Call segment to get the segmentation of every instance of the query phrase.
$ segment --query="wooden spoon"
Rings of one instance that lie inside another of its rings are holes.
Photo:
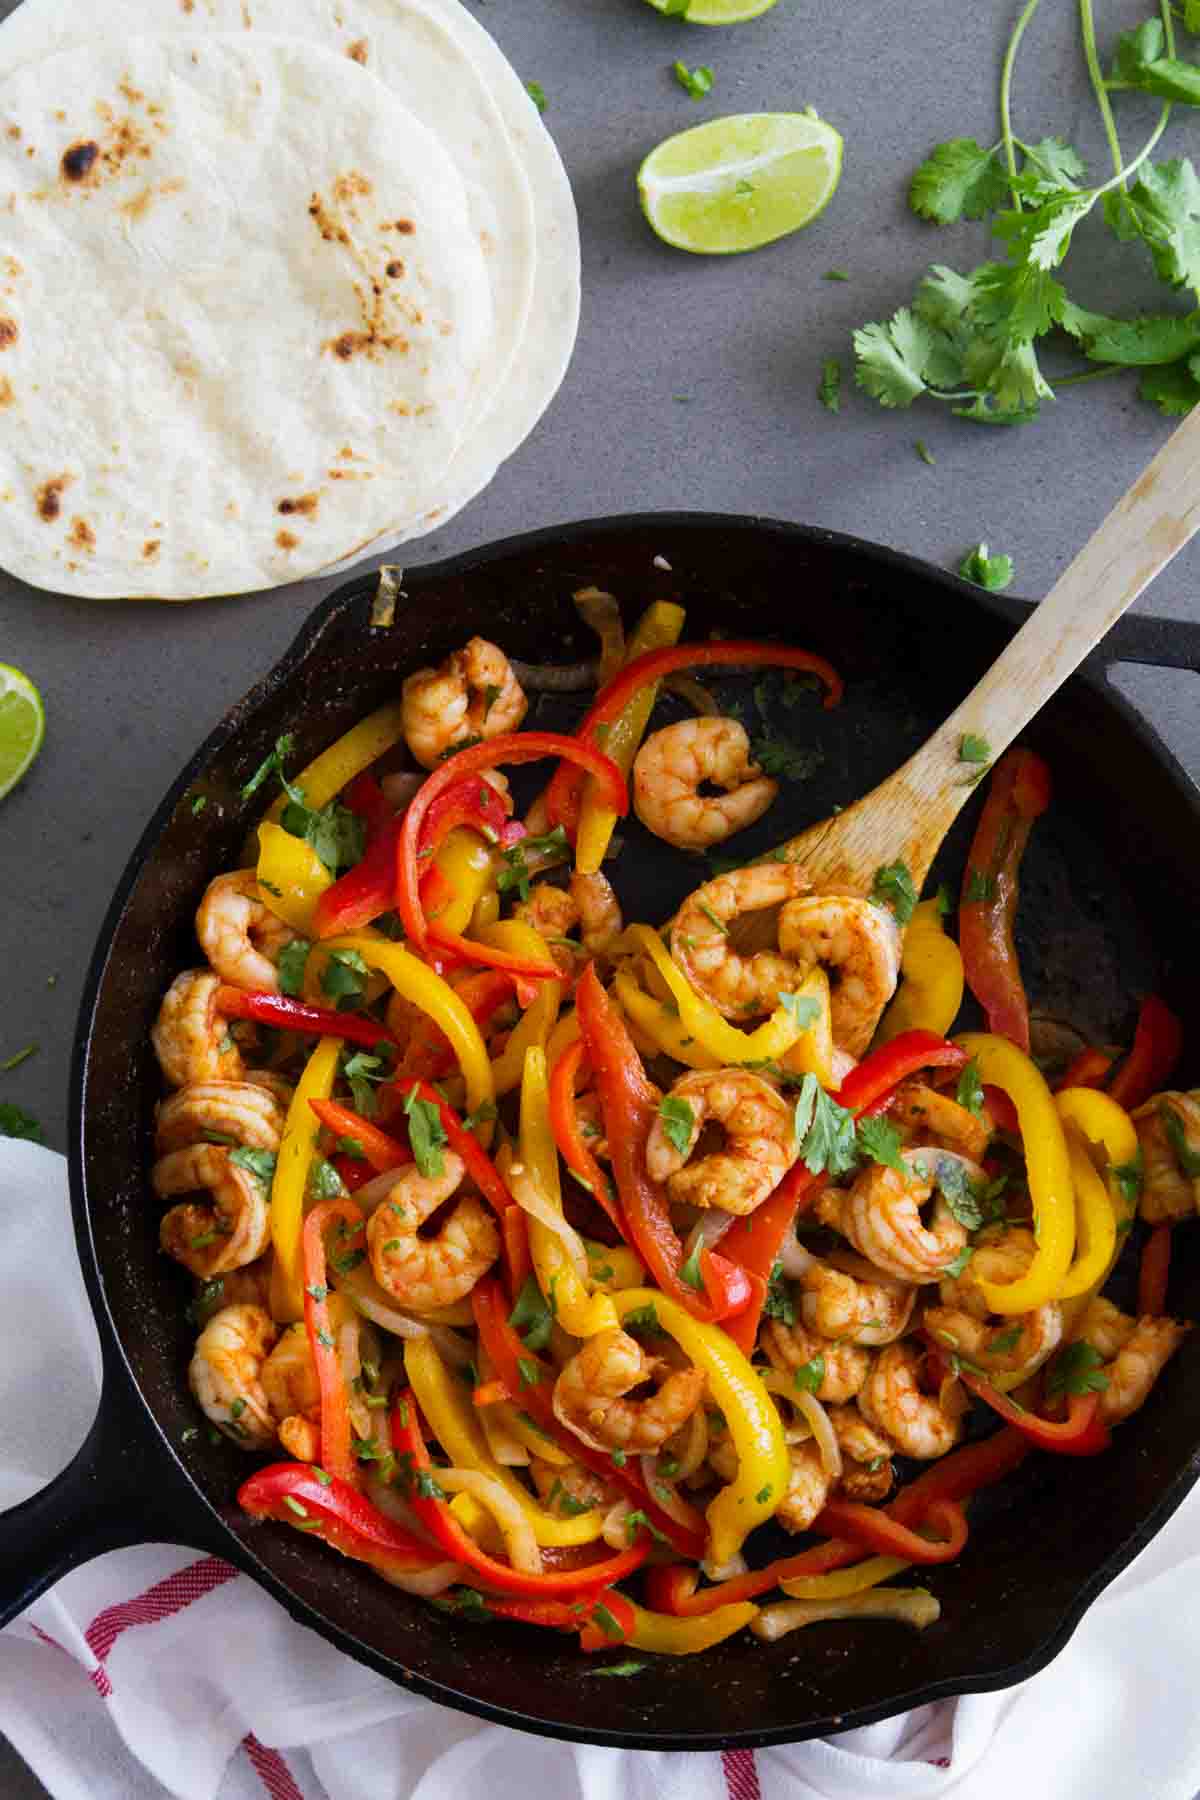
[[[984,739],[997,759],[1144,589],[1200,528],[1200,411],[1198,407],[1168,440],[1151,464],[1117,504],[981,681],[921,749],[884,782],[837,815],[810,826],[786,845],[790,860],[804,864],[816,890],[835,888],[869,894],[879,867],[903,861],[919,893],[947,831],[973,791],[972,768],[959,759],[963,736],[971,733]]]

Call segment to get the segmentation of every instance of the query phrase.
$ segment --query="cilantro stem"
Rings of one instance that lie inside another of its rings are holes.
[[[1125,183],[1122,153],[1113,113],[1099,60],[1093,11],[1092,0],[1079,0],[1079,11],[1084,54],[1091,83],[1101,115],[1113,165],[1115,178],[1112,184],[1125,191]]]
[[[1057,389],[1063,386],[1077,385],[1128,372],[1128,365],[1118,364],[1108,364],[1096,369],[1062,377],[1050,377],[1051,385]]]
[[[1000,107],[1002,139],[1010,181],[1015,182],[1018,172],[1016,163],[1015,144],[1011,118],[1011,90],[1016,57],[1023,36],[1039,7],[1042,0],[1027,0],[1017,21],[1007,46],[1001,72]],[[1022,210],[1021,198],[1013,187],[1013,202],[1017,211]]]

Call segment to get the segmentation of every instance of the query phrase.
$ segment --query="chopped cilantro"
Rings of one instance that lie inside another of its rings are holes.
[[[284,761],[295,752],[295,737],[289,733],[278,738],[272,750],[241,789],[241,798],[246,801],[276,772],[282,774]]]
[[[1191,1181],[1200,1178],[1200,1153],[1191,1148],[1183,1123],[1169,1102],[1160,1099],[1158,1110],[1164,1131],[1182,1174]]]
[[[274,1177],[277,1157],[275,1153],[239,1147],[228,1154],[230,1164],[243,1168],[265,1187],[270,1187]]]
[[[629,1332],[661,1333],[662,1329],[654,1304],[651,1302],[626,1314],[622,1322],[624,1329]]]
[[[793,1371],[793,1384],[799,1391],[816,1393],[824,1382],[826,1371],[826,1366],[823,1354],[817,1354],[808,1362]]]
[[[336,1139],[336,1148],[338,1152],[353,1161],[359,1162],[367,1160],[361,1141],[357,1137],[341,1136]]]
[[[14,1070],[37,1053],[39,1046],[35,1043],[31,1043],[0,1063],[0,1072],[10,1072]]]
[[[794,1113],[794,1130],[801,1157],[810,1173],[836,1176],[847,1172],[854,1165],[857,1153],[854,1115],[825,1093],[813,1074],[803,1076]]]
[[[525,1281],[509,1318],[509,1324],[520,1333],[526,1348],[534,1353],[544,1349],[550,1340],[554,1319],[554,1309],[544,1298],[535,1276],[531,1275]]]
[[[765,1484],[754,1496],[756,1504],[765,1505],[771,1497],[773,1490],[771,1484]]]
[[[654,1524],[643,1510],[638,1509],[629,1512],[626,1517],[626,1532],[630,1545],[634,1542],[640,1529],[647,1531],[654,1540],[664,1543],[668,1541],[664,1533]]]
[[[659,1116],[662,1122],[664,1134],[671,1145],[681,1157],[686,1157],[690,1148],[695,1124],[695,1116],[691,1105],[685,1100],[668,1095],[664,1097],[659,1106]]]
[[[961,1276],[974,1254],[973,1248],[969,1245],[964,1245],[953,1261],[946,1265],[943,1271],[944,1275],[954,1279]]]
[[[806,1031],[816,1022],[821,1010],[820,1004],[815,998],[792,993],[781,992],[777,995],[779,1004],[793,1024],[801,1031]]]
[[[963,904],[985,904],[995,899],[997,894],[997,885],[995,877],[976,868],[968,871],[968,878],[963,895]]]
[[[1013,578],[1013,559],[1005,554],[990,555],[986,542],[981,542],[965,556],[959,565],[958,572],[962,578],[989,591],[999,591],[1009,587]]]
[[[369,974],[368,966],[359,952],[352,950],[336,950],[328,952],[328,959],[321,977],[321,989],[324,995],[334,1003],[337,1010],[350,1011],[358,1009],[365,995]]]
[[[320,1200],[336,1198],[345,1195],[348,1191],[336,1169],[327,1159],[318,1156],[312,1159],[308,1177],[307,1190],[310,1196]]]
[[[899,926],[907,926],[919,901],[911,873],[904,862],[898,861],[894,864],[882,866],[876,870],[870,898],[875,904],[891,909]]]
[[[417,1471],[416,1480],[416,1493],[419,1498],[445,1500],[448,1492],[438,1483],[430,1468]]]
[[[570,847],[564,827],[558,826],[542,836],[528,836],[501,853],[505,867],[499,871],[496,884],[499,892],[505,893],[515,888],[521,901],[529,899],[531,874],[526,858],[528,853],[533,853],[546,862],[566,859],[570,854]]]
[[[958,756],[961,762],[972,764],[989,764],[993,756],[992,749],[987,739],[979,735],[968,733],[963,735],[960,741]]]
[[[841,400],[842,366],[838,358],[826,358],[822,364],[822,372],[817,391],[818,398],[821,404],[827,411],[836,414],[840,412]]]
[[[544,113],[547,108],[548,102],[545,92],[541,84],[535,80],[525,82],[526,89],[532,101],[539,113]],[[463,746],[455,746],[460,749]]]
[[[898,1129],[882,1116],[862,1118],[856,1126],[856,1141],[859,1152],[875,1162],[890,1167],[903,1174],[904,1166],[900,1158],[901,1138]]]
[[[403,1109],[408,1119],[410,1143],[419,1172],[426,1179],[440,1176],[444,1173],[445,1163],[443,1150],[448,1141],[437,1104],[420,1098],[418,1083],[414,1082],[404,1102]]]
[[[690,70],[682,60],[676,60],[671,67],[678,83],[693,100],[701,100],[711,92],[714,81],[712,68],[702,65]]]
[[[703,1292],[704,1284],[700,1261],[701,1257],[702,1245],[698,1242],[692,1253],[679,1268],[679,1278],[695,1290]]]
[[[39,1122],[30,1114],[15,1104],[0,1101],[0,1137],[7,1137],[41,1144],[45,1142],[43,1129]]]
[[[1067,1346],[1051,1363],[1047,1383],[1047,1391],[1050,1396],[1064,1394],[1080,1396],[1105,1390],[1109,1384],[1108,1377],[1102,1372],[1103,1358],[1093,1345],[1086,1340],[1079,1340]]]
[[[962,1070],[957,1084],[956,1093],[956,1102],[977,1118],[981,1117],[984,1100],[983,1090],[977,1058],[971,1058]]]
[[[985,1220],[977,1196],[973,1191],[961,1162],[955,1156],[930,1152],[933,1159],[933,1179],[956,1221],[969,1231],[978,1230]]]
[[[633,1659],[626,1659],[611,1665],[585,1668],[581,1673],[591,1677],[626,1677],[638,1674],[650,1666],[644,1661]]]
[[[913,446],[914,450],[918,457],[928,466],[932,467],[936,466],[936,458],[923,439],[915,439]]]
[[[541,1377],[541,1366],[535,1359],[518,1358],[518,1369],[522,1388],[539,1384]]]
[[[303,992],[305,970],[312,946],[310,941],[300,936],[289,942],[280,954],[277,965],[281,993],[296,997]]]
[[[382,1055],[372,1055],[360,1049],[352,1055],[342,1059],[341,1072],[350,1087],[355,1110],[366,1118],[374,1117],[376,1109],[376,1103],[372,1085],[388,1079],[390,1072]]]
[[[1140,1146],[1133,1158],[1125,1164],[1112,1167],[1112,1174],[1118,1185],[1125,1201],[1131,1207],[1136,1207],[1141,1195],[1143,1179],[1143,1153]]]
[[[702,912],[709,922],[721,935],[728,936],[729,932],[728,926],[724,923],[708,904],[702,901],[698,905],[698,910]]]
[[[794,1326],[797,1317],[791,1284],[784,1275],[781,1262],[777,1260],[772,1268],[762,1311],[769,1317],[778,1319],[786,1326]]]

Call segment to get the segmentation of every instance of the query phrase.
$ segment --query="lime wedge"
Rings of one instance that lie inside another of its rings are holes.
[[[11,666],[0,664],[0,801],[6,796],[33,764],[42,744],[45,728],[45,716],[40,694],[28,677]]]
[[[647,0],[660,13],[682,18],[691,23],[716,26],[733,24],[753,19],[767,12],[776,4],[776,0],[681,0]]]
[[[803,113],[770,113],[735,115],[713,120],[665,140],[650,153],[638,171],[638,188],[643,212],[655,233],[667,244],[699,254],[731,254],[760,247],[809,224],[825,208],[837,188],[841,170],[843,145],[841,135],[810,109]]]

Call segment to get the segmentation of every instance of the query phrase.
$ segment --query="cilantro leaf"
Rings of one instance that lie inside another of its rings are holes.
[[[1183,59],[1165,54],[1167,47],[1162,19],[1148,19],[1133,31],[1121,34],[1118,40],[1111,79],[1116,84],[1187,105],[1200,105],[1200,67]]]
[[[751,746],[751,755],[764,774],[792,781],[803,781],[811,778],[824,760],[824,753],[815,747],[802,747],[783,738],[772,735],[765,735],[753,739]]]
[[[280,954],[277,965],[281,993],[290,996],[299,996],[303,991],[305,970],[312,945],[310,941],[300,936],[288,942]]]
[[[989,591],[1000,591],[1009,586],[1013,577],[1013,561],[1007,554],[990,555],[987,543],[981,541],[959,564],[958,572],[961,577],[978,585]]]
[[[635,1543],[639,1530],[645,1530],[654,1540],[664,1543],[668,1542],[665,1535],[650,1519],[644,1510],[637,1509],[627,1513],[625,1521],[627,1539],[630,1544]]]
[[[823,360],[821,377],[817,391],[819,400],[823,407],[830,412],[836,414],[840,412],[842,371],[841,363],[836,357]]]
[[[698,1292],[703,1292],[704,1284],[701,1263],[702,1244],[698,1242],[691,1254],[678,1270],[679,1278]]]
[[[279,737],[271,751],[240,790],[240,797],[244,800],[251,798],[273,774],[278,773],[282,776],[284,761],[293,754],[295,749],[295,739],[293,734],[289,733]]]
[[[1189,159],[1177,159],[1159,164],[1143,164],[1127,196],[1128,216],[1149,249],[1158,277],[1172,287],[1200,288],[1200,179]]]
[[[627,1331],[634,1332],[642,1331],[653,1334],[662,1334],[662,1328],[654,1304],[649,1302],[645,1306],[631,1310],[622,1319],[623,1328]]]
[[[556,861],[565,860],[571,851],[564,826],[557,826],[550,832],[540,836],[526,837],[501,852],[505,866],[497,875],[498,892],[507,893],[515,888],[521,901],[529,899],[530,881],[533,873],[528,866],[527,855],[532,852],[539,860],[539,867],[545,867]]]
[[[532,101],[539,113],[544,113],[548,105],[547,97],[541,84],[535,80],[525,82],[526,89]]]
[[[976,1118],[981,1118],[984,1100],[983,1090],[977,1058],[971,1058],[963,1068],[957,1084],[955,1097],[958,1104],[962,1106]]]
[[[792,1022],[802,1031],[808,1030],[819,1016],[821,1010],[820,1003],[813,997],[790,993],[781,992],[777,995],[779,1004]]]
[[[591,1677],[628,1677],[640,1673],[649,1666],[647,1662],[635,1659],[626,1659],[611,1665],[585,1668],[581,1673]]]
[[[1103,1358],[1093,1345],[1086,1340],[1078,1340],[1059,1353],[1050,1365],[1047,1382],[1047,1392],[1051,1396],[1062,1394],[1083,1396],[1091,1392],[1101,1392],[1109,1386],[1108,1377],[1102,1372]]]
[[[962,218],[981,219],[1003,200],[1007,191],[1006,170],[995,149],[983,149],[973,138],[956,138],[938,145],[916,171],[909,189],[909,206],[916,215],[940,225],[947,225]]]
[[[1200,401],[1200,380],[1191,365],[1198,360],[1194,357],[1173,364],[1145,369],[1139,383],[1139,392],[1142,399],[1155,406],[1160,413],[1168,417],[1183,417]]]
[[[968,1231],[978,1230],[985,1221],[979,1199],[973,1190],[962,1165],[955,1157],[931,1152],[933,1180],[956,1221]]]
[[[365,826],[361,817],[335,800],[319,810],[309,808],[302,798],[290,798],[279,820],[284,830],[309,844],[332,875],[361,861],[365,848]],[[289,795],[301,795],[301,790],[288,788]]]
[[[329,1161],[322,1157],[314,1157],[309,1171],[307,1191],[314,1199],[329,1199],[344,1196],[348,1191],[337,1171]]]
[[[900,308],[887,324],[870,323],[854,331],[853,340],[856,357],[856,384],[887,409],[906,409],[925,392],[937,358],[938,345],[933,329],[910,308]]]
[[[1140,1145],[1133,1158],[1124,1164],[1112,1166],[1112,1174],[1126,1203],[1132,1208],[1137,1206],[1142,1193],[1144,1158]]]
[[[660,1103],[659,1116],[662,1121],[664,1134],[671,1145],[681,1157],[686,1157],[691,1147],[695,1123],[695,1117],[692,1107],[687,1101],[668,1095]]]
[[[936,458],[923,439],[916,439],[913,446],[915,453],[926,465],[932,467],[936,466]]]
[[[34,1117],[17,1105],[6,1102],[0,1102],[0,1136],[43,1144],[45,1140],[42,1126]]]
[[[909,923],[918,903],[918,896],[912,876],[906,864],[899,861],[893,864],[882,866],[876,870],[870,897],[873,903],[891,910],[901,928]]]
[[[942,1272],[944,1276],[956,1279],[961,1276],[974,1253],[973,1248],[969,1245],[964,1245],[953,1261],[946,1265]]]
[[[958,757],[960,761],[972,764],[989,764],[994,753],[987,739],[979,735],[967,733],[960,740]]]
[[[792,1287],[784,1275],[781,1263],[777,1260],[772,1268],[762,1311],[769,1317],[776,1318],[789,1327],[795,1325],[797,1317]]]
[[[896,1127],[883,1117],[866,1117],[859,1121],[856,1128],[856,1141],[859,1152],[873,1161],[904,1173],[904,1166],[900,1158],[901,1136]]]
[[[527,1349],[536,1352],[545,1348],[550,1339],[554,1321],[554,1310],[544,1298],[535,1276],[530,1275],[524,1283],[509,1319],[509,1324],[520,1333]]]
[[[360,953],[354,950],[335,950],[329,952],[327,962],[321,977],[321,992],[333,1002],[338,1011],[354,1011],[360,1006],[365,995],[369,973],[368,967]]]
[[[802,1159],[810,1173],[834,1176],[844,1173],[854,1166],[857,1154],[854,1115],[828,1096],[812,1074],[806,1074],[801,1084],[794,1114],[794,1128]]]
[[[1200,1179],[1200,1152],[1192,1148],[1182,1121],[1168,1101],[1159,1101],[1158,1113],[1166,1136],[1183,1175],[1191,1180]]]
[[[793,1384],[798,1391],[816,1393],[825,1379],[826,1367],[824,1354],[818,1354],[809,1361],[793,1371]]]
[[[1078,342],[1090,360],[1136,367],[1173,363],[1200,350],[1200,310],[1184,314],[1151,315],[1125,320],[1092,313],[1069,302],[1059,322]]]
[[[979,869],[970,869],[963,893],[963,904],[985,904],[996,898],[997,886],[995,877]]]
[[[245,1170],[267,1189],[271,1186],[276,1168],[276,1153],[239,1147],[229,1152],[229,1163]]]
[[[448,1141],[437,1103],[420,1098],[418,1085],[415,1081],[404,1102],[403,1109],[409,1121],[410,1143],[418,1169],[423,1177],[429,1178],[442,1175],[445,1167],[443,1150]]]
[[[693,100],[701,100],[713,89],[714,77],[712,68],[701,65],[689,70],[686,64],[680,60],[676,60],[671,67],[678,83]]]

